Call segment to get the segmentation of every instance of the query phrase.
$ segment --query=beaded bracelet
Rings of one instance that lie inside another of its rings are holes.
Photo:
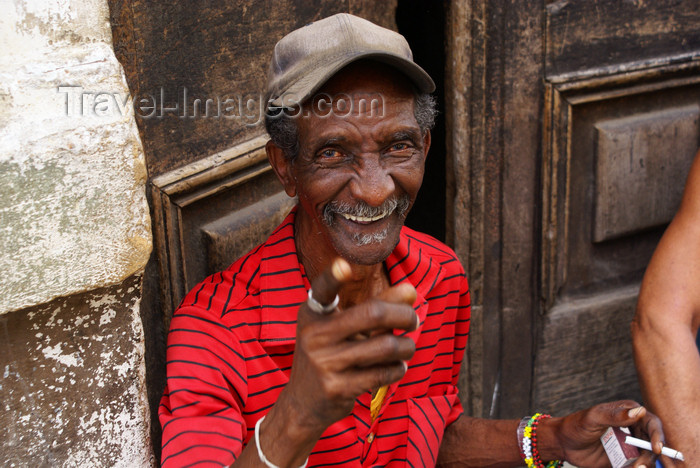
[[[541,458],[537,449],[537,443],[536,430],[540,420],[550,418],[550,415],[536,413],[528,418],[523,418],[518,428],[518,434],[520,452],[528,468],[558,468],[562,466],[564,462],[557,460],[552,461],[545,465]]]

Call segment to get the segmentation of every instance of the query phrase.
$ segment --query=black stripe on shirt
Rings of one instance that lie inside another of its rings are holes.
[[[182,454],[183,453],[196,448],[203,447],[211,448],[224,451],[230,453],[235,459],[235,453],[227,448],[217,446],[213,445],[203,444],[198,444],[190,446],[184,449],[179,452],[171,454],[163,460],[162,459],[161,465],[163,465],[172,458]]]
[[[390,272],[396,267],[402,263],[409,257],[411,250],[411,240],[410,237],[407,243],[406,253],[402,258],[397,260],[396,263],[389,268],[387,270],[388,274]]]
[[[427,242],[417,238],[407,233],[406,232],[406,237],[410,239],[412,239],[421,244],[425,245],[430,248],[438,251],[444,254],[449,258],[455,258],[453,253],[443,250],[437,247],[436,244]]]
[[[418,432],[423,438],[425,442],[434,465],[435,461],[436,463],[435,455],[434,455],[426,436],[424,432],[425,431],[419,430]],[[409,413],[409,419],[417,428],[421,428],[413,418],[412,418]],[[409,442],[412,442],[410,436],[408,438]]]
[[[214,431],[192,430],[186,430],[175,435],[169,439],[164,444],[163,442],[162,448],[165,448],[170,442],[184,434],[206,434],[219,436],[239,442],[243,442],[243,439],[222,432]]]

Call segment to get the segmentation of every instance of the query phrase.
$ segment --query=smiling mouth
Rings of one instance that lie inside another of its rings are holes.
[[[323,215],[323,219],[326,225],[333,226],[333,216],[340,216],[344,219],[362,225],[367,225],[387,218],[396,212],[402,218],[408,210],[410,203],[409,197],[404,195],[400,197],[387,200],[379,207],[374,207],[370,206],[364,202],[360,201],[352,205],[346,202],[341,202],[333,201],[324,207]]]
[[[348,220],[362,224],[366,224],[380,220],[392,213],[390,212],[386,213],[383,213],[379,215],[371,217],[357,216],[352,215],[347,213],[340,213],[341,216]]]

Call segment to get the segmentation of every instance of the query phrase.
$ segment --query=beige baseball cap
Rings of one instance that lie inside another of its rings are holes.
[[[273,107],[292,107],[303,102],[317,91],[324,83],[345,66],[360,59],[370,59],[382,62],[395,68],[407,76],[420,91],[428,93],[435,91],[435,84],[429,75],[413,61],[413,55],[407,42],[402,35],[345,12],[312,23],[293,31],[281,39],[275,46],[268,76],[268,106]]]

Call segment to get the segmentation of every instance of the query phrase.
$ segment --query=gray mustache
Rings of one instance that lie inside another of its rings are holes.
[[[410,203],[409,196],[405,195],[401,197],[394,197],[387,200],[378,207],[373,207],[362,201],[358,201],[352,205],[347,202],[341,202],[335,201],[331,202],[325,206],[323,214],[323,220],[326,225],[332,226],[335,214],[342,214],[360,217],[368,217],[387,216],[397,210],[399,215],[403,217],[408,210]]]

